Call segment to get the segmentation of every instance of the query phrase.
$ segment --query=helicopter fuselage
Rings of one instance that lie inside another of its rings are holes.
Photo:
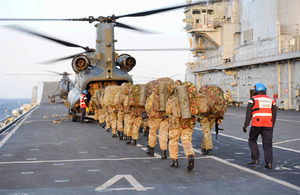
[[[96,51],[87,55],[83,56],[75,56],[72,62],[72,66],[77,75],[75,81],[76,79],[75,87],[69,92],[68,97],[68,101],[65,105],[72,110],[76,109],[76,112],[80,112],[79,106],[79,102],[80,96],[83,90],[87,89],[89,91],[89,95],[93,96],[96,90],[107,85],[113,82],[120,85],[124,82],[131,82],[132,84],[132,79],[125,69],[117,67],[116,60],[118,59],[118,55],[115,51],[114,42],[115,44],[114,35],[114,23],[99,23],[94,26],[97,28]]]

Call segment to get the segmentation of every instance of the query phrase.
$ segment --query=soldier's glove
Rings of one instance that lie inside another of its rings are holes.
[[[247,128],[245,125],[243,128],[243,132],[246,133],[247,131],[246,127]]]
[[[145,111],[144,110],[141,114],[141,116],[143,120],[148,118],[149,117],[147,112]]]

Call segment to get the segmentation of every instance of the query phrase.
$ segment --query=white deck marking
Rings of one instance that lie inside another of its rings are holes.
[[[297,186],[289,183],[282,180],[277,179],[269,176],[265,174],[258,172],[242,166],[229,162],[223,159],[219,158],[215,156],[208,156],[208,157],[213,159],[222,163],[236,168],[249,173],[256,175],[260,177],[274,182],[280,184],[298,191],[300,191],[300,187]],[[195,152],[198,153],[202,154],[202,152],[200,150],[194,149]],[[183,145],[179,143],[180,147],[181,146]]]
[[[150,189],[156,189],[153,187],[145,187],[140,184],[132,175],[115,175],[114,177],[110,179],[99,187],[94,190],[99,192],[104,191],[115,191],[128,190],[145,191],[146,191]],[[128,179],[126,180],[134,187],[132,188],[107,188],[109,187],[115,183],[122,178]]]
[[[219,133],[217,134],[225,137],[233,138],[234,139],[243,141],[248,142],[248,140],[233,136],[224,134],[223,133]],[[276,146],[273,146],[273,148],[276,148],[289,151],[293,152],[300,153],[300,151],[298,150],[287,148],[278,146],[274,145]],[[260,142],[256,142],[260,145],[262,145],[262,143]],[[199,128],[195,128],[193,129],[200,130]],[[214,132],[210,132],[214,134],[216,133]]]
[[[300,138],[295,139],[287,140],[284,141],[273,143],[273,145],[277,144],[275,145],[289,142],[295,141],[299,141],[300,139]]]
[[[117,161],[134,160],[157,160],[157,158],[151,157],[144,157],[138,158],[132,157],[134,158],[106,158],[88,159],[79,159],[61,160],[53,160],[35,161],[18,161],[4,162],[0,162],[0,165],[11,164],[29,164],[46,163],[58,163],[75,162],[81,162],[98,161]],[[158,155],[159,157],[161,156],[159,155]]]
[[[298,120],[294,120],[282,119],[276,118],[276,121],[280,121],[293,122],[300,123],[300,120],[296,121]],[[232,114],[226,113],[226,115],[230,115],[235,116],[245,117],[246,115]]]

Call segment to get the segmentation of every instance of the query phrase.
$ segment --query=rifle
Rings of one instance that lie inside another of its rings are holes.
[[[218,117],[215,121],[215,129],[216,135],[216,139],[217,141],[217,137],[219,130],[224,130],[220,128],[219,129],[218,121]]]

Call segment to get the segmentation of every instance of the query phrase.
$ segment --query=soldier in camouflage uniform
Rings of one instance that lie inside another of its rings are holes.
[[[105,128],[107,132],[110,132],[111,130],[111,121],[110,117],[109,108],[108,106],[104,105],[105,115]]]
[[[109,116],[111,124],[112,134],[113,134],[112,137],[117,138],[117,111],[115,106],[109,106],[109,107],[108,111],[110,116]]]
[[[217,124],[221,124],[224,115],[227,110],[226,103],[222,89],[216,86],[204,85],[206,86],[201,87],[199,91],[199,93],[203,94],[206,97],[208,105],[207,106],[208,108],[206,112],[202,113],[199,114],[198,119],[202,128],[203,133],[202,152],[203,155],[212,155],[212,150],[213,146],[211,134],[211,130],[217,120]]]
[[[151,156],[154,156],[154,148],[156,144],[157,131],[159,128],[159,144],[161,151],[161,155],[162,159],[166,159],[167,157],[166,152],[168,144],[169,120],[166,116],[167,116],[165,111],[160,111],[159,106],[159,82],[165,82],[167,83],[168,91],[168,95],[169,97],[172,92],[173,88],[172,86],[174,82],[172,79],[168,78],[159,78],[152,89],[152,92],[149,98],[148,97],[146,103],[145,107],[146,111],[149,115],[149,131],[148,140],[149,148],[145,152]]]
[[[125,112],[127,115],[129,112],[128,106],[126,110],[124,104],[126,100],[128,103],[128,95],[130,88],[132,84],[130,83],[122,83],[121,88],[119,94],[117,106],[118,113],[117,116],[117,128],[120,138],[120,140],[122,140],[124,136],[124,129],[123,125],[125,116]],[[128,114],[127,117],[128,119]],[[128,121],[127,119],[126,121]],[[127,134],[127,131],[126,132]],[[126,139],[127,141],[127,138]]]
[[[183,147],[185,155],[188,160],[188,164],[187,169],[191,171],[194,167],[194,157],[195,155],[192,144],[192,137],[193,129],[195,125],[196,117],[194,116],[198,113],[197,104],[199,100],[197,92],[197,88],[190,82],[186,82],[182,83],[180,81],[176,81],[174,87],[175,88],[181,84],[186,85],[189,98],[189,104],[191,112],[191,118],[184,119],[179,115],[180,107],[179,103],[178,96],[175,91],[174,95],[168,99],[166,107],[166,112],[168,115],[170,123],[169,136],[170,140],[169,141],[169,150],[170,158],[174,159],[170,166],[177,168],[178,166],[178,146],[179,138],[181,135],[181,140]],[[178,111],[175,111],[176,107]]]
[[[104,128],[106,123],[105,124],[106,119],[105,115],[106,116],[105,106],[103,101],[104,97],[104,93],[105,89],[103,88],[101,88],[100,91],[100,99],[99,112],[98,110],[99,116],[99,122],[102,127],[103,128]]]
[[[116,107],[114,103],[115,98],[114,98],[120,89],[120,86],[113,86],[113,85],[105,88],[104,101],[106,108],[107,115],[106,116],[106,128],[108,132],[110,127],[111,128],[113,136],[112,137],[116,138],[117,136],[117,131],[116,133],[117,127],[117,112]]]
[[[126,144],[128,144],[132,143],[132,132],[133,118],[131,113],[130,106],[128,104],[128,96],[127,96],[124,102],[124,134],[126,135],[124,140],[126,141],[127,140]]]
[[[131,85],[130,91],[128,97],[128,104],[130,107],[130,115],[132,120],[128,121],[130,122],[129,124],[130,126],[132,121],[132,128],[129,129],[129,133],[131,133],[134,146],[135,145],[137,145],[138,136],[140,127],[141,127],[142,121],[141,113],[144,111],[144,106],[142,105],[140,105],[140,98],[142,85],[141,84]],[[131,143],[131,136],[128,141],[127,144]]]
[[[94,120],[97,121],[98,121],[99,115],[99,104],[97,99],[97,95],[95,92],[94,94],[91,98],[89,106],[94,113]]]

